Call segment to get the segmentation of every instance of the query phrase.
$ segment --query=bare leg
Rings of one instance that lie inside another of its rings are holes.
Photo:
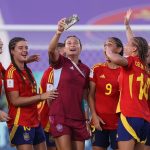
[[[35,145],[34,146],[34,150],[47,150],[45,141],[39,144]]]
[[[57,150],[56,147],[47,147],[47,150]]]
[[[85,146],[85,141],[74,141],[72,142],[73,150],[84,150]]]
[[[144,144],[139,143],[138,142],[135,146],[134,150],[144,150]]]
[[[21,145],[18,145],[16,146],[17,150],[34,150],[33,147],[33,145],[29,144],[25,144]]]
[[[120,141],[118,142],[118,146],[119,150],[134,150],[135,144],[135,143],[134,139],[132,139],[128,141]]]
[[[71,139],[70,135],[64,135],[62,136],[61,136],[57,138],[55,138],[55,142],[56,144],[57,150],[72,150],[72,146]]]
[[[144,148],[144,150],[150,150],[150,146],[145,145]]]
[[[92,146],[92,150],[108,150],[105,148],[96,146]]]

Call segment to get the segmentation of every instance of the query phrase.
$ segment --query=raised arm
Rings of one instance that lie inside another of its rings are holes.
[[[48,51],[49,58],[50,58],[52,62],[56,62],[57,61],[59,57],[59,53],[56,52],[57,45],[61,35],[64,30],[65,22],[65,18],[61,19],[58,23],[58,26],[56,32],[51,40],[49,44]]]
[[[130,26],[130,21],[132,13],[132,11],[133,10],[129,9],[126,14],[124,22],[126,29],[126,34],[128,43],[130,40],[131,39],[135,36],[134,35]]]
[[[126,58],[118,54],[113,52],[111,49],[111,47],[107,46],[106,47],[106,54],[107,56],[111,61],[112,62],[120,66],[127,66],[128,64],[128,62]]]

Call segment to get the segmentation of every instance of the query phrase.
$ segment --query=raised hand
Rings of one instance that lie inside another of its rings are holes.
[[[56,32],[58,33],[56,34],[61,34],[64,30],[64,28],[66,24],[65,23],[65,19],[67,18],[62,18],[58,23],[58,27]]]
[[[130,9],[129,9],[126,14],[125,16],[124,23],[125,25],[129,25],[130,19],[132,14],[132,10]]]
[[[39,54],[36,54],[32,55],[28,57],[26,62],[29,63],[34,62],[38,62],[40,59],[40,55]]]

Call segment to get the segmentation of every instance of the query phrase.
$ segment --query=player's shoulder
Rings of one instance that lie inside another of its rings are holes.
[[[85,70],[90,70],[90,68],[86,65],[87,64],[81,63],[83,68],[87,69]]]
[[[54,68],[51,66],[50,66],[44,71],[43,76],[49,76],[49,74],[53,72]]]
[[[43,72],[46,73],[53,71],[53,67],[51,66],[50,66]]]
[[[93,64],[92,70],[94,70],[102,67],[106,67],[106,63],[98,63],[94,65]]]
[[[13,64],[10,64],[6,71],[5,77],[6,76],[8,78],[13,78],[14,75],[16,71],[16,69]]]

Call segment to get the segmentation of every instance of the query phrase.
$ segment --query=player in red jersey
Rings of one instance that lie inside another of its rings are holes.
[[[2,88],[2,81],[4,77],[5,71],[5,70],[1,62],[0,63],[0,94],[1,96]],[[8,121],[9,118],[6,112],[0,110],[0,121]],[[28,57],[27,62],[28,63],[36,61],[39,61],[39,55],[32,55]],[[3,43],[1,39],[0,40],[0,54],[2,54],[3,50]]]
[[[148,99],[149,81],[149,77],[147,71],[147,65],[146,61],[148,49],[148,44],[146,40],[144,38],[140,37],[132,37],[128,43],[125,47],[125,51],[128,52],[128,57],[126,58],[119,55],[113,52],[109,46],[106,47],[106,54],[110,60],[118,65],[122,66],[119,78],[120,94],[120,100],[117,111],[120,112],[120,118],[118,128],[118,145],[120,150],[133,150],[135,147],[136,142],[144,142],[146,139],[147,130],[150,119],[150,110],[149,110],[147,101]]]
[[[120,71],[120,67],[112,62],[106,57],[107,59],[105,63],[98,64],[94,65],[93,69],[91,70],[90,77],[90,82],[89,103],[92,116],[92,123],[93,125],[96,129],[94,133],[92,142],[93,148],[93,150],[105,150],[110,144],[112,149],[117,149],[117,142],[116,138],[118,122],[118,114],[116,114],[117,102],[118,104],[119,98],[119,93],[120,95],[119,89],[118,78]],[[112,49],[112,51],[118,54],[123,55],[123,45],[119,38],[111,37],[105,42],[104,47],[104,53],[106,53],[105,48],[105,47],[110,46]]]
[[[55,142],[50,132],[50,128],[49,117],[49,104],[45,101],[38,104],[39,109],[40,117],[41,124],[44,130],[45,136],[46,138],[47,150],[56,150],[56,147]],[[40,93],[44,93],[44,92],[52,90],[54,87],[53,88],[54,82],[54,70],[52,66],[51,65],[51,60],[49,60],[50,65],[44,72],[41,80],[40,87]],[[56,51],[62,55],[66,54],[64,52],[64,43],[58,43],[57,46]]]
[[[126,28],[126,32],[127,40],[130,41],[130,38],[131,40],[134,36],[134,35],[130,26],[130,22],[129,24],[131,18],[132,12],[132,11],[133,10],[129,9],[126,14],[125,19],[125,23],[124,21]],[[136,144],[136,150],[138,149],[139,150],[143,149],[146,150],[150,150],[150,126],[147,133],[147,139],[144,147],[143,144]],[[150,71],[150,46],[149,48],[147,58],[148,71],[149,69]],[[150,100],[148,100],[148,103],[150,109]]]
[[[57,89],[59,93],[58,98],[51,102],[50,105],[50,113],[49,111],[50,116],[51,132],[55,139],[56,145],[59,150],[71,150],[72,146],[77,150],[83,150],[84,148],[84,141],[90,137],[89,133],[86,127],[86,123],[83,111],[81,105],[83,97],[87,99],[88,78],[89,72],[89,68],[85,65],[79,61],[79,57],[82,47],[80,40],[75,36],[69,36],[65,41],[65,47],[66,57],[56,54],[56,50],[57,44],[61,35],[64,30],[65,23],[65,19],[61,19],[58,23],[58,28],[49,45],[49,55],[52,61],[52,66],[56,69],[60,69],[61,73],[58,86],[57,85]]]
[[[16,38],[11,39],[9,43],[9,50],[11,58],[11,63],[5,73],[4,84],[7,99],[8,103],[9,112],[8,112],[10,119],[7,123],[9,128],[11,144],[15,145],[18,150],[26,149],[30,150],[37,149],[42,150],[46,149],[45,141],[45,137],[43,131],[43,130],[40,124],[38,112],[37,107],[37,103],[46,99],[52,100],[56,97],[56,93],[54,91],[52,92],[48,92],[41,94],[37,94],[36,83],[36,82],[32,74],[31,70],[27,67],[26,62],[28,54],[28,46],[27,42],[24,38],[18,37],[14,37]]]
[[[1,96],[2,86],[2,81],[4,77],[5,70],[0,61],[0,94]],[[8,115],[6,114],[8,113],[3,112],[5,111],[0,110],[0,122],[3,121],[8,121],[9,119]],[[2,54],[3,48],[3,43],[1,39],[0,40],[0,54]]]

